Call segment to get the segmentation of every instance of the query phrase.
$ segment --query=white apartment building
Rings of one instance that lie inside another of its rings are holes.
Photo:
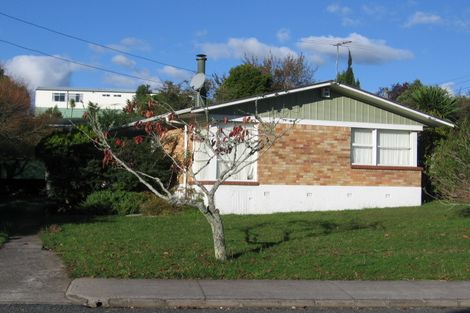
[[[80,118],[86,110],[89,102],[97,104],[100,108],[105,109],[121,110],[126,106],[127,101],[131,101],[135,95],[135,91],[125,90],[99,89],[90,89],[62,87],[55,87],[51,88],[45,87],[38,87],[35,92],[35,114],[39,114],[45,112],[47,109],[57,107],[64,118]]]

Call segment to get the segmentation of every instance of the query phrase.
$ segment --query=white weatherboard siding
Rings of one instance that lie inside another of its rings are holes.
[[[337,186],[279,185],[240,186],[236,185],[222,185],[216,193],[216,206],[222,214],[267,214],[281,212],[322,211],[371,208],[378,207],[421,206],[421,187],[413,187]]]

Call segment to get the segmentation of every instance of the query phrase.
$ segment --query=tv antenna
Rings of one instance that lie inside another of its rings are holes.
[[[338,67],[339,51],[339,47],[353,42],[349,40],[347,41],[341,41],[334,44],[332,44],[332,46],[336,46],[337,50],[336,57],[336,80],[338,77],[339,72]]]

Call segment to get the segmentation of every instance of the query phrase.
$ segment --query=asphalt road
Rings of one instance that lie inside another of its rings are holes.
[[[226,309],[228,308],[204,310],[206,309],[166,309],[162,310],[156,309],[133,309],[99,308],[89,308],[81,306],[63,305],[31,305],[13,304],[15,305],[0,304],[0,313],[223,313],[227,312],[240,313],[282,313],[286,312],[293,313],[470,313],[470,309],[444,309],[430,308],[408,309],[386,309],[382,308],[374,309],[295,309],[288,310],[284,309]]]

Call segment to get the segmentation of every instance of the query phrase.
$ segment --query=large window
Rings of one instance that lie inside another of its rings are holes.
[[[250,153],[250,150],[246,143],[237,144],[235,149],[231,150],[230,153],[224,153],[214,157],[213,149],[202,142],[195,141],[193,144],[194,150],[194,155],[193,170],[198,180],[207,181],[213,181],[220,177],[227,169],[232,168],[233,174],[227,181],[255,181],[256,177],[256,162],[252,162],[256,160],[257,154]],[[215,135],[217,132],[215,128],[211,128],[211,132]],[[226,134],[230,132],[229,128],[234,126],[227,126]],[[239,166],[233,168],[234,164]],[[254,131],[252,128],[250,132]]]
[[[394,130],[358,129],[353,129],[351,143],[351,160],[353,165],[374,165],[397,166],[416,166],[416,133],[408,131]]]
[[[65,102],[65,93],[53,93],[52,96],[52,100],[55,102]]]

